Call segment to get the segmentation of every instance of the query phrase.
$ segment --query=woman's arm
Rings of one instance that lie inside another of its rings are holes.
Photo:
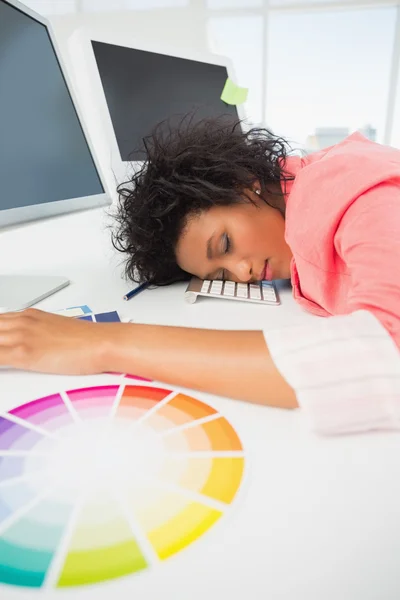
[[[134,372],[147,377],[179,385],[255,403],[286,408],[293,408],[297,406],[296,398],[292,389],[276,368],[268,351],[262,331],[227,331],[130,324],[121,327],[119,337],[111,337],[103,352],[104,370],[110,369],[125,372]]]
[[[0,364],[29,370],[65,374],[83,374],[105,372],[131,373],[177,385],[260,404],[285,408],[296,408],[297,404],[295,393],[279,372],[271,358],[262,333],[258,331],[225,331],[133,324],[96,324],[31,309],[23,312],[0,315]]]

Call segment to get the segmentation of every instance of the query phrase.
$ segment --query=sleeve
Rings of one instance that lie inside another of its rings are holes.
[[[357,311],[351,314],[324,318],[315,317],[315,321],[278,330],[264,331],[264,336],[270,353],[275,365],[294,390],[300,407],[304,412],[313,430],[321,434],[339,434],[381,429],[400,429],[400,354],[391,336],[371,312]]]
[[[347,266],[351,279],[348,301],[351,313],[317,320],[313,323],[276,331],[265,331],[264,335],[271,355],[277,367],[295,391],[300,407],[304,409],[315,431],[325,434],[358,432],[376,429],[400,429],[400,186],[395,183],[382,183],[360,196],[343,217],[335,239],[336,250]]]
[[[396,181],[382,183],[372,188],[360,196],[346,212],[336,233],[335,240],[336,250],[346,265],[351,276],[351,285],[348,303],[351,310],[365,309],[373,313],[392,336],[400,348],[400,178]]]

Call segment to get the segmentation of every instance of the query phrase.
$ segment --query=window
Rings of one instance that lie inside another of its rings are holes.
[[[263,7],[263,0],[206,0],[207,8],[214,9],[225,9],[227,10],[237,8],[246,8]]]
[[[338,141],[353,131],[361,128],[378,142],[383,140],[391,59],[394,37],[395,7],[386,8],[314,12],[270,12],[268,27],[268,67],[265,122],[276,132],[312,150]]]

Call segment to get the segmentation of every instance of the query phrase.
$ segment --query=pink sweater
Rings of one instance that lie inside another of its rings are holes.
[[[305,157],[288,157],[285,169],[295,175],[295,180],[286,184],[286,240],[293,253],[291,272],[294,298],[305,309],[319,316],[335,316],[329,319],[317,319],[314,328],[309,325],[280,332],[265,332],[266,341],[277,365],[296,392],[299,404],[307,410],[317,430],[323,432],[357,431],[382,427],[400,428],[400,279],[400,150],[376,144],[356,133],[336,145]]]

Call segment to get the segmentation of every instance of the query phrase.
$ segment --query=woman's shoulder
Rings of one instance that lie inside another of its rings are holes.
[[[298,169],[287,200],[286,215],[286,234],[293,243],[306,236],[311,242],[313,237],[312,231],[320,239],[326,235],[330,238],[351,206],[353,211],[361,207],[361,199],[368,192],[387,183],[398,187],[400,198],[400,150],[374,143],[357,132],[338,144],[318,153],[303,158],[297,165]],[[380,201],[384,203],[386,196],[391,203],[389,196],[379,191]]]
[[[386,181],[400,180],[400,149],[382,145],[365,138],[362,134],[356,132],[339,143],[323,150],[300,158],[295,156],[288,164],[296,178],[291,188],[291,195],[295,201],[290,203],[294,209],[303,209],[307,206],[311,206],[315,210],[325,211],[326,207],[341,209],[347,206],[368,189]]]
[[[298,174],[305,169],[309,173],[312,166],[311,172],[315,173],[322,172],[329,176],[329,170],[335,171],[339,166],[346,167],[351,170],[356,164],[361,168],[361,172],[367,172],[367,166],[373,164],[375,173],[380,168],[388,165],[400,169],[400,149],[378,143],[367,138],[359,132],[355,132],[336,144],[317,151],[301,156],[295,156],[291,155],[287,157],[286,166],[288,170]]]

